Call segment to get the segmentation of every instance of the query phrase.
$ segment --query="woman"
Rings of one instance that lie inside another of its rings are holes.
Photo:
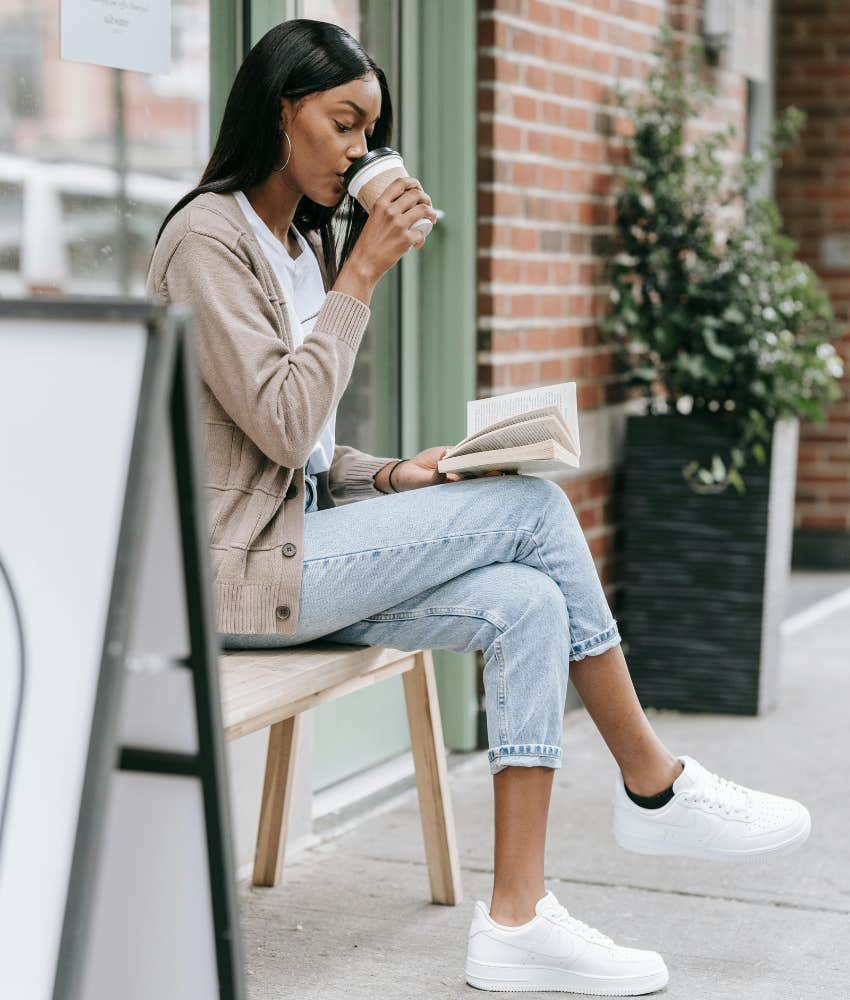
[[[334,25],[296,19],[273,28],[249,53],[233,84],[215,149],[199,185],[171,211],[159,235],[147,288],[161,299],[192,305],[203,390],[211,546],[219,630],[228,649],[283,647],[315,639],[409,649],[482,650],[495,815],[494,885],[490,905],[476,902],[469,939],[466,981],[484,990],[526,989],[636,995],[662,987],[669,974],[656,952],[622,948],[572,916],[544,886],[543,864],[547,815],[554,769],[561,766],[560,740],[567,683],[571,679],[620,768],[613,802],[616,842],[636,852],[728,859],[778,853],[801,845],[809,831],[809,815],[799,803],[742,788],[709,772],[691,757],[672,755],[654,733],[636,697],[620,647],[620,638],[571,505],[557,484],[527,476],[461,479],[437,473],[441,445],[404,460],[369,455],[335,442],[335,410],[349,380],[377,281],[422,237],[409,227],[420,218],[436,219],[429,199],[415,178],[394,180],[368,215],[345,195],[340,176],[360,155],[391,142],[391,102],[384,74],[351,36]],[[351,211],[339,239],[334,228],[344,206]]]

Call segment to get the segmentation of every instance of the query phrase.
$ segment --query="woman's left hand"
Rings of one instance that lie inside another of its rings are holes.
[[[466,478],[477,478],[473,473],[441,473],[437,471],[437,464],[448,449],[448,446],[435,446],[424,450],[396,467],[393,473],[393,484],[399,492],[450,482],[459,481]],[[492,470],[481,474],[485,476],[498,476],[504,474],[499,470]]]

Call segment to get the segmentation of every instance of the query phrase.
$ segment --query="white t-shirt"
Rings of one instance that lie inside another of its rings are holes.
[[[296,260],[292,258],[283,244],[274,235],[254,210],[243,192],[237,190],[235,197],[277,278],[283,294],[293,335],[293,348],[299,347],[312,330],[326,297],[320,269],[313,251],[303,236],[292,226],[302,252]],[[304,468],[307,474],[315,474],[329,469],[334,454],[336,412],[334,408]]]

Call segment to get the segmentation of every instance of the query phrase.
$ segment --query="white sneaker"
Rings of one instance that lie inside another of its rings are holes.
[[[572,992],[608,996],[633,996],[645,994],[661,988],[668,982],[669,975],[663,959],[655,952],[619,947],[611,939],[572,916],[549,890],[535,906],[536,916],[526,924],[514,927],[500,925],[491,919],[488,908],[480,899],[476,902],[469,934],[466,979],[467,984],[482,990],[515,992],[538,991]]]
[[[673,783],[674,797],[660,809],[645,809],[633,802],[626,793],[622,774],[618,772],[615,787],[613,814],[613,834],[618,846],[636,853],[654,855],[674,855],[716,860],[737,861],[757,860],[788,853],[800,847],[810,835],[811,821],[807,808],[795,800],[749,789],[722,778],[706,769],[693,758],[682,755],[677,758],[684,764],[684,770]]]

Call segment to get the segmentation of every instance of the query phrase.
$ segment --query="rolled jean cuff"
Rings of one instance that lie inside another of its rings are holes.
[[[560,747],[552,745],[535,743],[531,744],[504,745],[488,749],[488,758],[492,775],[498,773],[507,766],[547,766],[559,769],[562,765],[562,752]]]
[[[589,655],[598,655],[620,644],[621,639],[615,620],[608,629],[583,641],[571,644],[569,657],[570,661],[580,660]]]

